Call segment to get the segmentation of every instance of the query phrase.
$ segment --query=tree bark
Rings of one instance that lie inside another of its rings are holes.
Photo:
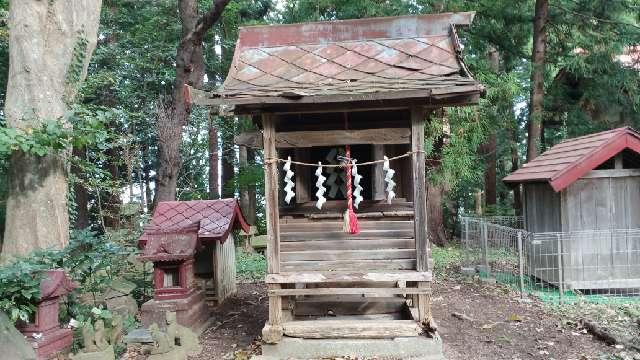
[[[494,126],[492,126],[486,142],[481,147],[481,152],[485,159],[484,183],[485,203],[488,206],[495,206],[497,202],[496,178],[497,174],[497,134]],[[491,69],[494,73],[499,73],[499,53],[494,47],[489,50],[488,56]]]
[[[511,173],[515,172],[519,168],[519,164],[520,160],[518,152],[518,145],[519,141],[518,134],[518,127],[517,120],[514,113],[512,108],[511,113],[513,116],[513,124],[510,129],[511,135],[510,143],[511,165]],[[522,185],[518,184],[513,187],[513,192],[514,200],[513,207],[516,215],[522,215],[522,209],[521,186]]]
[[[547,36],[546,31],[546,25],[548,17],[548,0],[536,0],[535,9],[533,40],[532,62],[531,77],[531,90],[528,125],[527,154],[527,161],[533,160],[539,153],[539,149],[541,137],[541,130],[543,117],[544,95],[544,74],[545,60],[546,40]]]
[[[88,205],[89,203],[89,193],[85,186],[78,180],[74,181],[74,195],[76,206],[76,215],[74,223],[74,228],[78,230],[84,229],[90,226]],[[73,148],[73,156],[80,158],[84,158],[85,148]],[[72,166],[71,169],[76,179],[81,179],[82,175],[76,166]]]
[[[446,246],[447,238],[444,221],[443,203],[443,199],[445,191],[445,186],[441,184],[433,184],[427,180],[427,200],[428,226],[429,238],[432,243],[441,246]]]
[[[209,169],[208,173],[209,183],[209,199],[220,199],[219,182],[219,174],[218,135],[218,130],[215,123],[215,115],[211,112],[209,112],[208,137],[208,161]]]
[[[101,4],[102,0],[66,1],[11,0],[9,15],[9,53],[10,63],[5,108],[5,113],[8,127],[26,129],[38,127],[47,119],[59,121],[68,126],[64,117],[70,103],[74,101],[77,91],[85,78],[90,58],[96,44]],[[67,203],[67,159],[71,149],[40,157],[17,151],[10,157],[9,189],[5,235],[2,250],[2,258],[6,260],[17,255],[24,255],[36,249],[65,247],[69,238],[69,221]]]
[[[166,116],[158,117],[158,153],[159,161],[155,202],[175,200],[178,174],[182,163],[179,151],[182,138],[182,129],[186,125],[191,109],[185,96],[184,88],[186,84],[201,89],[204,77],[203,49],[202,45],[204,34],[217,22],[226,6],[230,0],[215,0],[212,6],[202,17],[198,18],[198,0],[179,0],[178,4],[180,17],[182,22],[182,39],[177,49],[176,58],[176,78],[174,84],[170,108],[165,110]]]
[[[222,171],[221,175],[222,195],[223,198],[230,198],[234,197],[233,178],[235,174],[234,163],[235,156],[234,145],[234,130],[235,126],[229,128],[223,129],[222,134],[222,155],[221,159],[222,163],[221,169]],[[228,121],[233,122],[233,119],[228,119]]]

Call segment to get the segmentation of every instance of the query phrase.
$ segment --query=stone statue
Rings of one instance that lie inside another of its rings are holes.
[[[94,352],[98,350],[95,345],[94,338],[95,334],[93,326],[90,321],[86,321],[82,329],[82,334],[84,349],[85,352]]]
[[[150,325],[149,329],[151,336],[154,341],[155,345],[149,348],[149,353],[153,355],[160,354],[164,354],[170,352],[174,347],[173,343],[169,339],[166,333],[165,333],[160,330],[158,325],[154,323],[154,324]]]
[[[82,333],[84,349],[77,353],[69,355],[71,360],[114,360],[115,356],[114,347],[107,342],[106,333],[103,320],[97,320],[94,327],[90,321],[86,321],[82,328]]]
[[[167,332],[170,340],[173,338],[174,344],[178,345],[188,353],[193,354],[201,353],[201,347],[199,344],[197,335],[189,328],[179,325],[177,322],[176,312],[166,312]]]
[[[165,332],[160,331],[159,326],[155,323],[150,326],[149,330],[154,341],[155,345],[146,349],[149,354],[148,360],[186,360],[188,355],[200,353],[201,349],[196,334],[188,328],[182,326],[177,323],[176,312],[166,312],[166,323],[167,327]]]
[[[97,348],[101,351],[107,348],[109,345],[107,338],[105,329],[104,322],[103,320],[97,320],[95,324],[95,344]]]
[[[114,315],[114,316],[111,323],[112,327],[110,331],[109,338],[109,343],[114,346],[121,341],[123,334],[123,320],[121,315]]]

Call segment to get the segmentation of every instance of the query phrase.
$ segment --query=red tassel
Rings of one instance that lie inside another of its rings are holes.
[[[357,216],[353,210],[349,210],[349,232],[352,234],[358,234],[360,231]]]

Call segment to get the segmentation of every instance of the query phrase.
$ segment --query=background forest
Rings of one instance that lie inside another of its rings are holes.
[[[263,233],[263,192],[261,152],[241,151],[233,144],[234,135],[251,127],[248,118],[223,117],[205,107],[180,107],[182,83],[206,90],[216,89],[226,77],[240,26],[457,11],[477,11],[473,26],[460,32],[467,66],[488,91],[479,106],[447,110],[428,129],[429,220],[432,242],[443,244],[450,239],[456,215],[461,212],[482,212],[486,214],[519,214],[519,190],[508,189],[500,180],[527,160],[563,139],[626,125],[638,127],[640,120],[640,1],[636,0],[469,0],[230,0],[103,0],[96,48],[88,67],[87,77],[71,105],[68,119],[74,130],[51,121],[27,134],[5,126],[0,133],[0,211],[4,211],[9,189],[10,153],[16,149],[42,155],[71,146],[68,205],[71,227],[105,234],[130,246],[156,201],[239,197],[249,221]],[[9,69],[8,0],[0,0],[0,102],[4,105]],[[218,19],[204,17],[217,6],[225,9]],[[5,223],[5,213],[0,213],[0,226]],[[201,29],[203,19],[212,29]],[[6,123],[4,111],[0,123]]]

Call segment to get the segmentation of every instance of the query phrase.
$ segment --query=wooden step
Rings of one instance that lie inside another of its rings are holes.
[[[283,323],[283,331],[286,336],[312,339],[337,338],[374,339],[405,337],[412,337],[419,336],[422,332],[421,326],[416,322],[412,320],[308,320],[304,321],[292,321]]]
[[[341,230],[337,231],[311,231],[289,232],[283,232],[279,235],[282,242],[293,241],[323,241],[346,240],[384,239],[393,238],[397,239],[402,238],[414,238],[414,228],[410,229],[398,230],[364,230],[357,234],[351,234]]]
[[[281,261],[285,262],[294,261],[308,261],[315,260],[319,261],[348,260],[377,260],[400,259],[416,259],[416,249],[377,249],[375,250],[315,250],[307,251],[285,252],[281,252]]]
[[[332,240],[310,241],[296,241],[282,242],[280,245],[281,252],[305,251],[322,250],[366,250],[389,249],[415,249],[415,239],[365,239],[363,240]]]
[[[274,289],[268,290],[268,295],[273,296],[295,296],[318,295],[359,295],[386,296],[404,294],[431,294],[431,289],[427,287],[423,288],[418,288],[414,287],[410,288],[401,288],[393,287],[383,288],[379,287],[363,288],[341,287],[339,288],[315,288],[293,289]]]
[[[395,282],[399,281],[422,282],[432,280],[432,273],[429,271],[424,272],[412,271],[404,271],[389,271],[383,272],[379,271],[363,272],[324,272],[320,271],[298,272],[283,272],[276,274],[267,274],[265,279],[267,284],[308,283],[324,283],[347,282]]]

